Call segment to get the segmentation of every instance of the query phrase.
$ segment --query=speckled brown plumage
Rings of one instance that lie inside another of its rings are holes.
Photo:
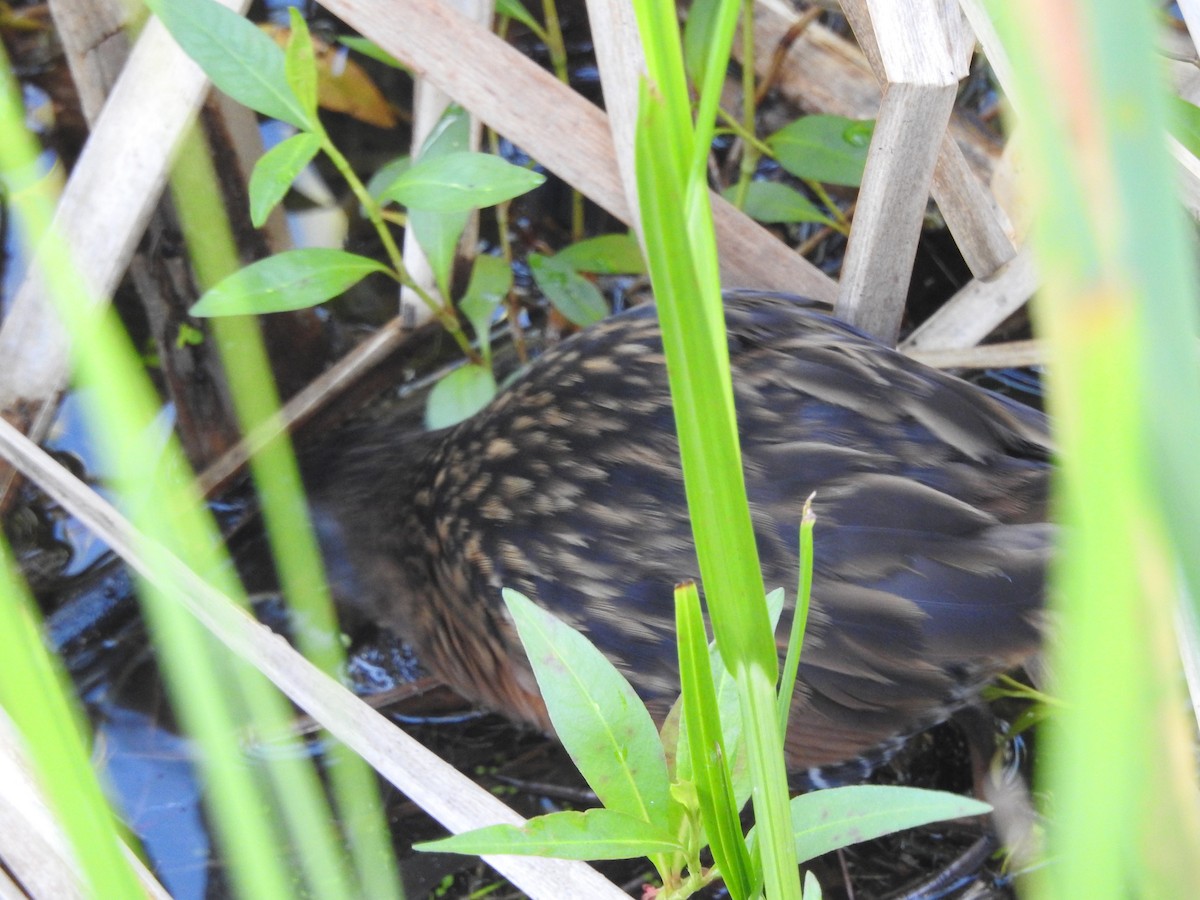
[[[814,600],[788,744],[796,768],[837,765],[943,718],[987,680],[1027,658],[1038,647],[1044,572],[1054,531],[1045,523],[1049,444],[1043,416],[922,366],[787,298],[753,295],[728,298],[727,314],[746,475],[766,584],[795,592],[797,523],[804,498],[817,491]],[[499,596],[503,585],[519,589],[584,632],[614,661],[661,719],[677,694],[672,587],[697,573],[683,495],[660,339],[653,310],[642,308],[615,317],[551,349],[483,412],[452,430],[406,439],[380,426],[341,455],[321,502],[337,521],[373,614],[412,640],[433,672],[479,704],[545,726],[544,710]]]

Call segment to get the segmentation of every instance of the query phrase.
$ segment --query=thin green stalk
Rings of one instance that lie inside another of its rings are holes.
[[[480,363],[479,354],[471,344],[452,306],[440,302],[423,289],[411,276],[404,265],[401,252],[384,220],[383,211],[354,171],[349,162],[336,146],[320,123],[316,122],[313,130],[321,142],[321,148],[328,156],[355,196],[380,238],[396,278],[403,286],[413,290],[432,312],[442,326],[452,337],[469,360],[474,363]]]
[[[638,189],[648,262],[657,298],[690,514],[711,622],[725,664],[736,679],[748,749],[764,882],[771,898],[798,897],[799,884],[782,747],[775,710],[778,657],[768,615],[741,469],[715,247],[706,180],[706,164],[715,123],[717,103],[737,18],[737,3],[730,0],[719,6],[696,115],[693,125],[673,4],[645,0],[635,4],[649,74],[642,90],[637,146]],[[684,202],[684,230],[678,227],[680,197]]]
[[[565,43],[557,10],[556,0],[543,0],[542,6],[546,27],[540,34],[550,54],[552,67],[559,81],[569,86],[570,81],[569,62],[566,52]],[[584,235],[584,209],[583,196],[577,190],[571,189],[571,238],[573,242],[581,240]]]
[[[295,635],[303,653],[331,677],[339,677],[345,661],[339,640],[340,632],[319,548],[309,523],[309,513],[294,453],[285,432],[281,431],[249,460],[284,593],[300,624]],[[363,761],[337,741],[329,741],[326,753],[333,792],[355,864],[359,886],[371,897],[397,897],[398,876],[374,775]],[[240,267],[234,239],[222,206],[211,157],[194,131],[184,144],[172,183],[176,204],[201,287],[209,287]],[[218,345],[243,433],[251,433],[278,414],[280,404],[257,322],[252,317],[218,317],[209,321]],[[339,844],[328,821],[329,811],[319,794],[305,799],[305,816],[312,819],[313,829],[325,835],[304,853],[324,873],[342,873],[344,867]],[[341,891],[358,894],[343,883]]]
[[[69,681],[45,646],[35,603],[19,577],[4,535],[0,536],[0,704],[16,727],[28,752],[29,762],[78,861],[84,883],[95,897],[136,897],[142,892],[139,882],[121,848],[116,821],[93,770],[85,737],[87,727],[77,707]],[[8,130],[0,126],[0,136]]]
[[[1034,239],[1045,284],[1034,313],[1049,347],[1048,405],[1054,416],[1062,463],[1055,489],[1056,508],[1064,526],[1051,591],[1057,617],[1051,661],[1063,707],[1046,725],[1038,777],[1052,803],[1048,841],[1054,863],[1037,874],[1033,897],[1193,897],[1200,886],[1200,816],[1193,750],[1195,725],[1182,717],[1179,668],[1172,631],[1184,575],[1196,593],[1200,466],[1200,374],[1194,349],[1197,331],[1195,242],[1191,224],[1185,224],[1166,144],[1166,84],[1155,58],[1155,25],[1150,7],[1107,0],[1066,0],[1048,7],[992,2],[990,8],[1014,66],[1014,107],[1021,112],[1027,194],[1040,202]]]
[[[754,28],[754,12],[755,0],[742,0],[742,62],[741,67],[742,113],[741,132],[754,135],[757,130],[757,95],[755,66],[756,54]],[[744,204],[747,191],[761,157],[757,142],[744,143],[734,201],[739,208]]]
[[[37,263],[45,274],[48,291],[71,338],[76,382],[91,387],[88,411],[99,448],[112,467],[115,488],[138,519],[139,527],[168,541],[190,564],[220,581],[229,582],[226,565],[217,562],[212,549],[221,545],[215,529],[203,516],[203,503],[179,474],[188,471],[181,451],[173,439],[163,448],[154,439],[157,404],[138,362],[139,358],[112,311],[91,294],[50,223],[52,211],[44,196],[33,190],[14,194],[18,223],[26,235],[40,238]],[[152,635],[162,642],[159,658],[175,710],[187,732],[198,740],[217,835],[229,859],[232,881],[243,896],[284,899],[294,894],[292,882],[278,859],[263,854],[260,848],[277,846],[278,832],[269,796],[263,793],[230,735],[236,733],[241,698],[219,688],[208,674],[216,668],[243,669],[213,664],[208,634],[172,599],[141,585],[139,593]],[[16,91],[6,78],[0,135],[0,167],[22,176],[22,167],[37,156],[38,148],[25,129]],[[0,71],[11,72],[5,60]]]
[[[813,572],[813,534],[815,519],[812,509],[813,495],[806,500],[802,513],[799,535],[799,580],[796,602],[785,661],[782,671],[778,699],[778,710],[780,733],[786,735],[810,607]]]

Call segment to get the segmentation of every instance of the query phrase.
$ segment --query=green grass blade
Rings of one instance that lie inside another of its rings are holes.
[[[675,593],[681,688],[691,776],[696,786],[705,831],[716,864],[732,897],[738,900],[750,896],[752,884],[757,881],[742,829],[730,771],[733,762],[726,752],[710,660],[710,652],[695,584],[688,582],[677,587]]]
[[[85,883],[95,897],[136,897],[143,892],[121,848],[115,820],[93,771],[85,738],[86,729],[67,680],[45,648],[34,601],[16,574],[16,567],[4,537],[0,533],[0,704],[21,734],[32,765],[77,858]]]

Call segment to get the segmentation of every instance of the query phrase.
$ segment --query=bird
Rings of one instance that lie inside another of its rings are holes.
[[[728,342],[746,485],[766,590],[783,586],[789,597],[779,631],[785,643],[797,581],[799,520],[805,499],[816,494],[811,608],[785,745],[788,767],[817,784],[864,775],[910,738],[973,702],[984,685],[1038,654],[1044,631],[1044,583],[1057,532],[1046,511],[1054,445],[1043,413],[923,365],[795,297],[740,291],[724,295]],[[699,576],[690,530],[660,329],[649,303],[615,315],[549,348],[475,416],[442,431],[403,434],[385,420],[372,422],[340,441],[314,502],[327,539],[340,546],[354,572],[352,606],[408,640],[431,673],[476,705],[549,731],[552,725],[501,595],[504,587],[518,590],[587,636],[626,677],[660,723],[679,692],[673,592],[676,583]]]

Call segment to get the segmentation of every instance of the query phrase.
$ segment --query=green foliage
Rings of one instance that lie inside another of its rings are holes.
[[[763,181],[751,181],[746,187],[742,200],[742,209],[755,220],[768,224],[783,224],[805,222],[817,222],[833,226],[834,222],[817,208],[808,198],[791,186],[777,182]],[[723,191],[723,196],[732,202],[737,201],[738,185],[732,185]]]
[[[369,274],[390,271],[387,266],[373,259],[335,249],[323,248],[309,248],[287,251],[262,260],[238,271],[205,293],[189,311],[195,317],[270,313],[307,308],[337,296]]]
[[[665,758],[654,722],[628,682],[586,638],[520,594],[506,589],[503,596],[519,633],[554,727],[569,755],[605,807],[664,827],[669,820],[669,793]]]
[[[612,234],[579,241],[564,248],[552,257],[530,252],[528,262],[536,284],[555,308],[574,324],[582,327],[600,321],[608,314],[608,306],[603,296],[586,274],[643,274],[646,268],[636,240],[629,234]]]
[[[533,17],[519,0],[496,0],[495,7],[496,15],[506,17],[520,22],[528,28],[542,40],[546,41],[547,33],[540,23]]]
[[[805,180],[854,187],[860,185],[875,122],[868,120],[855,120],[833,115],[810,115],[792,122],[777,131],[766,139],[766,143],[782,166],[792,175]]]
[[[381,201],[394,200],[412,208],[444,213],[463,211],[496,204],[513,198],[541,185],[545,179],[544,175],[516,166],[490,154],[462,151],[421,161],[411,166],[389,185],[385,185],[380,192]]]
[[[320,139],[314,134],[302,132],[282,141],[261,157],[253,169],[248,188],[252,223],[257,227],[262,227],[277,204],[281,202],[295,180],[314,158],[320,149]]]
[[[504,590],[504,597],[528,655],[556,732],[584,777],[606,806],[581,812],[555,813],[533,819],[523,826],[492,826],[415,846],[417,851],[550,856],[583,860],[649,857],[663,880],[665,896],[684,897],[720,877],[735,899],[756,896],[763,886],[754,830],[744,839],[738,817],[750,791],[736,788],[731,758],[725,754],[722,730],[738,721],[737,705],[718,703],[723,683],[732,684],[707,640],[694,584],[687,584],[676,592],[685,716],[694,726],[680,739],[680,764],[674,778],[667,773],[665,746],[675,739],[667,727],[658,735],[647,711],[626,680],[586,638],[517,592]],[[858,786],[821,791],[795,798],[790,805],[791,835],[798,858],[803,860],[905,828],[989,812],[987,804],[950,794],[897,787]],[[702,869],[701,852],[711,842],[715,867]],[[813,891],[806,879],[805,896],[820,896]]]
[[[490,368],[482,365],[468,362],[441,378],[431,392],[427,402],[425,418],[426,427],[432,430],[448,427],[466,419],[486,406],[495,395],[497,388],[494,376]]]
[[[513,278],[512,269],[503,258],[484,255],[476,258],[467,289],[459,302],[459,309],[471,324],[486,363],[490,363],[491,354],[490,339],[490,327],[496,312],[512,288]]]
[[[243,17],[213,0],[149,0],[147,5],[160,18],[183,49],[203,70],[216,86],[236,101],[266,116],[287,122],[303,130],[313,130],[317,125],[315,117],[289,84],[284,52],[264,33]]]
[[[596,285],[570,264],[561,262],[555,257],[530,252],[527,260],[534,279],[539,288],[556,309],[574,324],[583,327],[600,321],[609,313],[608,305]]]
[[[409,68],[393,56],[368,39],[356,36],[342,36],[338,38],[338,43],[362,55],[396,69],[409,72]]]
[[[424,253],[442,297],[450,297],[450,282],[458,245],[470,219],[471,210],[435,211],[409,205],[408,223]],[[450,106],[424,142],[416,159],[393,167],[395,174],[389,183],[377,174],[373,182],[373,194],[382,202],[387,202],[387,190],[407,174],[416,163],[424,163],[468,150],[470,139],[470,116],[460,106]]]

